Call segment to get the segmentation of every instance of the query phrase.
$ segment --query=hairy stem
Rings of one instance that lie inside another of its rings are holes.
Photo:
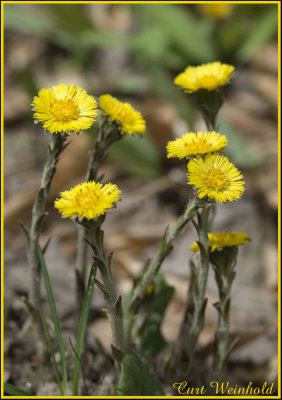
[[[211,260],[215,275],[219,296],[219,301],[214,305],[218,312],[218,323],[215,338],[215,345],[212,372],[212,379],[222,379],[225,371],[228,359],[232,346],[229,346],[229,336],[230,314],[231,292],[232,283],[235,277],[235,268],[238,251],[238,247],[234,246],[232,247],[223,249],[222,251],[216,251],[211,254]]]
[[[96,282],[99,287],[104,293],[107,306],[106,310],[111,324],[113,339],[113,346],[124,354],[126,349],[124,338],[123,314],[121,304],[121,297],[117,295],[114,279],[111,270],[111,255],[106,255],[103,243],[103,232],[100,228],[101,223],[95,221],[87,222],[84,221],[84,225],[89,239],[89,243],[94,253],[94,259],[95,259],[102,278],[102,284],[97,281]]]
[[[67,145],[66,143],[67,136],[63,134],[58,134],[56,135],[52,135],[53,142],[49,145],[49,150],[48,157],[45,163],[41,179],[40,188],[33,206],[32,213],[32,217],[30,229],[28,233],[28,251],[29,273],[29,303],[34,310],[33,316],[34,316],[35,327],[38,344],[39,351],[42,355],[42,349],[40,349],[41,342],[40,338],[41,334],[38,333],[40,321],[36,303],[40,300],[40,282],[41,276],[37,248],[38,247],[42,221],[45,214],[45,210],[48,196],[52,179],[56,170],[56,165],[62,152]]]

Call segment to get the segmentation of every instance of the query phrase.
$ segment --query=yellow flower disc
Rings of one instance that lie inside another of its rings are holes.
[[[249,240],[249,235],[239,232],[233,231],[235,232],[224,232],[212,233],[208,233],[208,237],[209,245],[211,252],[216,251],[214,250],[222,248],[226,247],[242,245],[246,244]],[[191,246],[190,249],[195,252],[199,251],[198,243],[194,242]]]
[[[238,200],[242,195],[244,191],[244,184],[243,177],[236,167],[230,162],[226,156],[215,154],[208,154],[206,157],[194,158],[187,164],[188,172],[188,183],[194,186],[197,190],[199,198],[207,197],[212,200],[223,203],[230,201]]]
[[[218,151],[225,147],[227,143],[227,139],[225,135],[212,131],[214,132],[198,132],[196,133],[192,132],[184,134],[181,138],[168,142],[167,147],[168,154],[167,157],[169,158],[173,157],[177,157],[181,159],[188,157],[199,155],[203,155],[207,153],[214,152]]]
[[[228,83],[233,75],[234,71],[234,67],[227,64],[223,64],[219,62],[213,62],[194,67],[188,66],[185,71],[177,76],[174,81],[175,84],[185,89],[191,93],[195,92],[201,89],[210,90],[214,90]]]
[[[105,214],[107,210],[113,207],[115,201],[119,200],[121,192],[116,185],[110,183],[103,185],[101,183],[97,183],[93,181],[89,181],[78,185],[68,191],[65,191],[60,194],[62,198],[55,200],[55,206],[64,217],[72,219],[77,217],[89,220],[95,219],[101,215]]]
[[[60,84],[51,88],[49,88],[40,90],[38,96],[34,97],[32,105],[35,111],[34,118],[43,123],[43,127],[47,129],[51,133],[56,134],[60,132],[65,133],[76,133],[89,128],[93,123],[95,118],[98,113],[97,106],[95,99],[87,93],[84,89],[78,88],[73,84],[72,85],[64,84]]]
[[[121,127],[121,133],[136,134],[134,133],[141,134],[145,131],[146,127],[145,122],[140,112],[136,111],[129,103],[125,103],[121,102],[112,96],[107,94],[99,97],[99,104],[104,113],[110,117],[114,121],[118,122]]]

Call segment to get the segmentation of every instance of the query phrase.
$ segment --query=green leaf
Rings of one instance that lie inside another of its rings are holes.
[[[63,397],[63,391],[61,383],[61,379],[58,367],[57,361],[56,361],[54,349],[50,335],[49,330],[44,313],[40,303],[38,302],[37,301],[37,305],[41,319],[49,348],[51,355],[52,362],[53,364],[56,377],[60,392]]]
[[[78,384],[79,374],[81,359],[82,349],[88,320],[90,307],[93,294],[94,284],[94,279],[96,275],[97,270],[97,266],[94,261],[91,268],[88,280],[88,284],[83,301],[80,317],[77,334],[75,351],[74,360],[73,385],[73,396],[77,396]]]
[[[250,60],[273,36],[278,34],[277,28],[278,24],[278,5],[266,5],[263,11],[257,18],[256,22],[254,27],[244,42],[235,55],[236,59],[241,62],[246,62]]]
[[[141,353],[146,356],[154,356],[164,348],[166,342],[161,333],[161,326],[164,316],[167,307],[169,303],[174,292],[174,288],[166,283],[166,282],[162,274],[157,274],[153,281],[154,287],[153,298],[149,305],[147,312],[147,319],[145,328],[142,332]]]
[[[187,8],[179,5],[165,4],[160,5],[154,4],[147,5],[143,3],[142,7],[138,7],[138,12],[142,14],[158,28],[163,30],[174,46],[178,48],[187,58],[187,62],[205,62],[212,60],[216,57],[212,34],[213,25],[208,21],[196,18],[190,14]]]
[[[4,382],[4,393],[10,396],[31,396],[31,394],[21,389],[20,389],[13,385],[6,382]]]
[[[71,32],[72,34],[76,34],[87,29],[94,29],[92,21],[87,14],[87,12],[83,5],[79,4],[48,4],[58,22],[62,29]]]
[[[81,45],[85,48],[90,48],[94,46],[107,47],[111,48],[112,47],[117,47],[121,48],[132,49],[134,43],[132,37],[124,34],[118,33],[113,34],[113,33],[99,31],[92,29],[90,30],[85,30],[78,33],[78,39]]]
[[[46,10],[45,6],[43,6],[42,12],[40,12],[30,5],[21,6],[12,4],[4,4],[4,21],[5,27],[9,27],[17,30],[35,35],[45,36],[49,34],[55,27],[54,22],[49,14],[45,12]]]
[[[160,162],[160,152],[146,133],[142,138],[136,137],[129,135],[123,138],[123,140],[113,144],[109,150],[111,159],[120,165],[122,169],[126,171],[129,174],[137,176],[146,179],[153,179],[160,176],[162,172]]]
[[[246,169],[251,168],[255,168],[262,164],[265,160],[265,155],[260,152],[254,152],[249,149],[248,142],[232,127],[230,123],[223,118],[219,117],[218,120],[220,128],[220,132],[226,136],[228,140],[228,145],[225,151],[227,155],[236,166]]]
[[[151,364],[146,358],[142,357],[134,351],[130,350],[123,359],[121,363],[121,375],[117,386],[116,393],[119,396],[160,396],[164,395],[163,390],[161,384],[156,377]]]
[[[36,9],[31,5],[26,4],[22,6],[11,4],[4,4],[4,21],[5,27],[9,27],[21,32],[34,36],[38,36],[50,41],[69,50],[73,47],[73,35],[61,28],[60,25],[56,24],[52,15],[48,12],[49,10],[46,6],[42,4]]]
[[[49,305],[52,319],[54,324],[55,329],[55,333],[57,341],[61,359],[62,371],[62,385],[64,394],[65,394],[67,381],[67,367],[63,341],[61,327],[60,329],[60,324],[56,308],[55,301],[51,284],[48,271],[45,262],[43,254],[41,249],[38,245],[38,255],[44,281]]]

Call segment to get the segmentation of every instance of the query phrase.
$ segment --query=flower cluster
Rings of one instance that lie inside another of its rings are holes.
[[[223,203],[230,201],[238,200],[242,195],[244,191],[244,185],[243,176],[233,164],[229,161],[227,157],[216,153],[227,145],[227,140],[226,136],[214,131],[210,132],[191,132],[184,134],[181,138],[168,142],[167,147],[167,158],[176,157],[181,159],[186,158],[191,158],[187,164],[188,174],[188,183],[194,186],[197,191],[199,198]],[[218,62],[214,62],[196,67],[187,67],[184,74],[178,75],[175,81],[176,84],[180,84],[191,92],[201,89],[211,90],[216,89],[226,83],[229,79],[234,70],[234,66],[229,66]]]
[[[44,127],[51,133],[55,134],[60,133],[77,133],[83,130],[90,128],[94,122],[98,112],[96,100],[91,96],[82,88],[77,88],[74,84],[70,85],[66,84],[60,84],[51,88],[41,89],[38,95],[34,97],[32,105],[35,120],[42,122]],[[145,122],[141,114],[137,111],[128,103],[123,103],[109,94],[100,96],[99,100],[99,104],[103,114],[109,116],[111,120],[117,122],[121,129],[121,133],[133,134],[135,133],[140,134],[144,133],[146,126]]]

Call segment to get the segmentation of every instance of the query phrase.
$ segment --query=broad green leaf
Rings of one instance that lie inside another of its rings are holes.
[[[254,28],[252,29],[247,38],[235,55],[236,59],[241,62],[245,62],[250,60],[271,38],[275,37],[278,33],[277,29],[278,25],[278,5],[270,5],[265,6],[264,12],[257,16]]]
[[[4,21],[5,27],[10,27],[23,32],[29,33],[35,35],[45,36],[49,34],[55,28],[55,24],[50,14],[46,13],[46,7],[44,4],[41,12],[30,5],[4,4]]]
[[[95,46],[108,47],[113,47],[128,48],[132,49],[134,44],[133,38],[128,35],[118,33],[112,34],[114,33],[103,32],[93,29],[89,30],[89,29],[78,33],[78,40],[82,47],[87,48]]]
[[[126,354],[121,363],[121,375],[117,386],[116,393],[119,396],[160,396],[164,395],[163,390],[161,384],[156,377],[151,364],[147,359],[141,356],[132,350]]]
[[[166,343],[166,342],[161,333],[161,326],[164,316],[167,307],[170,301],[174,291],[173,287],[167,284],[162,274],[158,274],[154,279],[153,283],[154,287],[152,299],[147,310],[147,319],[145,329],[141,332],[142,337],[141,346],[141,353],[146,356],[155,356],[158,352],[162,350]]]
[[[84,5],[78,4],[72,4],[50,4],[49,6],[58,22],[63,30],[66,30],[74,34],[76,34],[87,29],[94,29],[92,21],[87,14],[87,11]]]
[[[4,393],[10,396],[31,396],[31,394],[21,389],[20,389],[13,385],[6,382],[4,382]]]
[[[130,174],[146,179],[152,179],[161,175],[160,154],[156,146],[146,134],[141,138],[128,135],[122,140],[112,145],[109,151],[111,159],[120,165],[120,167]]]
[[[147,17],[150,22],[161,28],[174,45],[187,57],[187,62],[205,62],[212,60],[216,57],[214,44],[211,33],[212,31],[212,25],[207,21],[197,18],[190,14],[188,9],[180,5],[164,4],[159,5],[155,4],[143,4],[141,7],[137,6],[136,10]]]
[[[264,162],[265,158],[264,154],[260,152],[254,152],[250,150],[247,142],[242,135],[235,131],[231,124],[223,118],[219,117],[218,120],[219,122],[220,132],[226,136],[228,140],[228,145],[226,148],[225,152],[228,156],[232,162],[233,162],[239,167],[246,169],[250,168],[254,168],[260,165]]]
[[[73,35],[61,28],[56,22],[50,13],[48,8],[43,4],[39,5],[36,9],[28,4],[23,5],[9,4],[4,4],[4,23],[6,28],[12,28],[20,32],[41,37],[69,50],[73,47]]]

